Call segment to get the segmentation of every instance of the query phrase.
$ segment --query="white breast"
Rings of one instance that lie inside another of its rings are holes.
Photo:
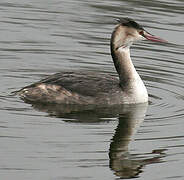
[[[130,87],[129,95],[130,99],[130,101],[133,101],[135,103],[143,103],[148,101],[148,95],[147,90],[142,80],[136,71],[135,72],[134,77],[131,82]]]

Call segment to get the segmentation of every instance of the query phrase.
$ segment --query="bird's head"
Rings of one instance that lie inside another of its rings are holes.
[[[116,51],[117,49],[121,48],[125,48],[128,47],[134,42],[140,40],[147,40],[157,42],[168,42],[164,40],[149,33],[140,25],[133,20],[129,18],[122,18],[117,20],[119,23],[116,27],[112,35],[111,42],[111,43]]]

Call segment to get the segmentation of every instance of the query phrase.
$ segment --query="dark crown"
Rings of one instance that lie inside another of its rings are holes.
[[[136,29],[143,30],[143,27],[137,23],[132,19],[128,18],[121,18],[117,19],[117,20],[121,25],[135,28]]]

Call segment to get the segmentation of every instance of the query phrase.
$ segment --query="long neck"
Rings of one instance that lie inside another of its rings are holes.
[[[118,50],[115,44],[114,39],[112,36],[111,43],[111,53],[115,67],[118,73],[120,81],[120,85],[122,85],[122,87],[127,87],[135,78],[139,77],[139,76],[136,71],[130,57],[130,53],[129,46],[125,47],[124,46],[120,47],[119,46]]]
[[[125,95],[129,97],[128,102],[131,103],[138,103],[147,102],[148,100],[148,96],[146,88],[143,82],[137,72],[131,60],[130,56],[130,52],[129,48],[131,44],[131,41],[127,42],[126,37],[127,37],[125,28],[120,26],[117,26],[114,31],[111,38],[111,53],[115,67],[118,73],[120,82],[120,85]]]

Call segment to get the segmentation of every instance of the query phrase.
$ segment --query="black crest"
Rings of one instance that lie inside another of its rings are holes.
[[[133,19],[129,18],[120,18],[116,20],[118,21],[118,22],[124,26],[132,27],[136,29],[143,30],[143,27],[134,21]]]

